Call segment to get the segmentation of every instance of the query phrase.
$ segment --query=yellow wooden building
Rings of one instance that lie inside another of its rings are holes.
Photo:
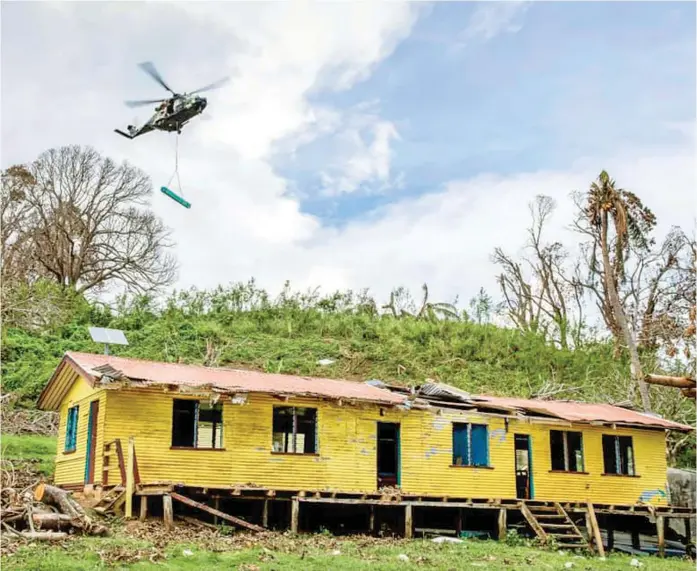
[[[109,486],[121,482],[116,464],[105,461],[109,442],[134,440],[139,486],[170,484],[211,489],[249,488],[309,493],[319,491],[365,494],[387,487],[399,488],[401,494],[432,497],[517,499],[615,504],[666,504],[666,435],[668,430],[687,431],[694,429],[654,416],[608,405],[514,399],[470,395],[443,384],[428,383],[416,390],[389,387],[375,380],[363,383],[154,362],[105,355],[68,352],[38,399],[40,408],[60,411],[55,480],[62,487],[78,489],[86,485]]]

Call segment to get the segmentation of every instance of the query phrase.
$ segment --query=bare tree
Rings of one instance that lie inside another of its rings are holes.
[[[493,260],[502,270],[497,279],[503,295],[507,315],[519,329],[536,333],[549,337],[561,347],[568,348],[572,342],[577,346],[580,342],[583,330],[583,291],[572,278],[567,266],[568,255],[560,242],[545,243],[542,233],[556,206],[551,197],[540,195],[529,206],[533,224],[527,229],[528,237],[521,260],[516,260],[499,248],[494,249]]]
[[[651,411],[648,387],[645,381],[636,338],[620,295],[622,286],[627,280],[626,264],[632,250],[647,252],[651,245],[650,234],[656,223],[655,216],[634,193],[617,187],[606,171],[602,171],[597,180],[592,183],[580,210],[576,225],[584,234],[591,237],[591,246],[587,251],[591,286],[598,292],[598,278],[601,278],[602,298],[602,308],[611,318],[606,320],[615,335],[619,332],[630,357],[631,375],[638,385],[644,411]]]
[[[102,157],[94,149],[69,146],[44,152],[26,168],[31,177],[31,182],[23,187],[28,219],[23,230],[32,260],[41,271],[58,283],[79,293],[99,290],[114,284],[122,284],[128,291],[146,292],[171,284],[175,277],[176,262],[169,252],[169,232],[149,209],[150,179],[144,172],[126,163],[119,166],[110,159]]]

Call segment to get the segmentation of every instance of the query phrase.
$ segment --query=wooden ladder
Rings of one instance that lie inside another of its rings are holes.
[[[126,487],[126,463],[124,459],[123,447],[120,439],[115,439],[104,444],[102,478],[102,486],[107,487],[109,484],[109,472],[113,470],[119,470],[120,485]],[[140,478],[137,460],[137,457],[134,450],[134,481],[136,485],[140,483]],[[113,458],[116,462],[112,463]]]
[[[558,547],[564,549],[576,549],[585,548],[592,551],[592,546],[560,504],[556,503],[552,506],[529,505],[525,502],[521,502],[520,507],[522,514],[530,526],[543,543],[547,543],[551,540],[555,540]]]

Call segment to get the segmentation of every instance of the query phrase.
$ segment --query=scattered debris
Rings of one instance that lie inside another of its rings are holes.
[[[633,558],[630,561],[630,566],[637,567],[639,567],[643,566],[643,563],[638,560],[639,559]]]
[[[335,360],[331,359],[321,359],[317,361],[317,364],[323,366],[327,366],[331,365],[335,363]]]
[[[2,419],[2,433],[15,435],[22,434],[30,434],[51,436],[56,434],[58,429],[58,413],[51,411],[44,411],[33,409],[16,408],[15,404],[18,397],[12,393],[7,393],[0,397],[0,412]]]
[[[405,554],[399,554],[398,557],[399,560],[404,562],[408,562],[409,561],[409,557]]]
[[[449,543],[463,543],[463,540],[462,540],[458,538],[443,536],[439,536],[434,538],[431,540],[433,543],[437,543],[440,544],[448,542]]]

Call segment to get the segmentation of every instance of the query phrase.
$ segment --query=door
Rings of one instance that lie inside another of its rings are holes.
[[[388,487],[398,487],[400,483],[400,427],[399,423],[389,423],[377,422],[377,488]]]
[[[516,486],[516,497],[519,499],[533,499],[534,493],[532,474],[531,440],[529,435],[517,434],[514,435],[515,447],[515,464]]]
[[[85,484],[94,484],[94,478],[96,455],[97,432],[99,408],[99,400],[94,400],[90,404],[87,439],[86,461],[85,470]]]

